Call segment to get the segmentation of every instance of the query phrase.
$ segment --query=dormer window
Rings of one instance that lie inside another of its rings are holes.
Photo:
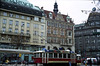
[[[39,18],[38,17],[34,17],[35,22],[36,21],[39,21]]]
[[[52,13],[50,11],[49,16],[49,18],[52,19]]]
[[[10,12],[9,17],[13,17],[13,14],[11,13]]]
[[[44,22],[44,20],[45,19],[41,18],[41,22]]]
[[[7,13],[5,12],[2,13],[4,14],[2,15],[7,16]]]
[[[22,16],[21,15],[21,19],[24,19],[26,17]]]
[[[66,18],[67,22],[70,22],[70,17],[68,15]]]
[[[27,20],[30,20],[30,17],[27,17]]]

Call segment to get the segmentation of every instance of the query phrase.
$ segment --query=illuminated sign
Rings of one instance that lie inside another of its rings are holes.
[[[2,0],[0,1],[5,1],[6,2],[15,4],[27,7],[33,8],[33,5],[29,3],[24,2],[16,0]]]

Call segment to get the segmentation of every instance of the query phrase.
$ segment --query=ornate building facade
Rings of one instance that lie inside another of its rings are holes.
[[[58,7],[57,3],[55,3],[54,8],[54,12],[41,9],[38,7],[33,6],[33,5],[28,2],[23,2],[20,0],[0,0],[0,48],[13,49],[19,49],[35,51],[37,50],[41,50],[46,47],[48,49],[57,49],[55,50],[61,49],[65,50],[69,49],[70,50],[75,51],[74,45],[75,47],[74,38],[74,24],[72,20],[68,15],[63,15],[65,14],[58,13]],[[27,61],[30,61],[32,56],[26,55],[23,54],[21,58],[23,59],[21,60],[25,60],[25,57]]]
[[[74,43],[75,45],[74,40],[74,24],[72,20],[72,18],[70,18],[70,16],[59,13],[58,12],[58,6],[56,2],[55,1],[53,12],[51,11],[44,10],[46,20],[47,24],[47,41],[46,48],[49,49],[61,49],[65,50],[69,49],[73,51],[75,50],[74,45],[75,47]]]

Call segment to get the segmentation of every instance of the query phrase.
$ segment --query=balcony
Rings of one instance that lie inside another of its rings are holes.
[[[100,35],[100,32],[94,32],[93,35]]]
[[[0,31],[0,34],[11,35],[19,35],[23,36],[30,37],[30,34],[28,33],[18,33],[6,31]]]

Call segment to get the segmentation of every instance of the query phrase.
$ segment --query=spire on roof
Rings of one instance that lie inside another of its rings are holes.
[[[54,9],[53,10],[55,14],[56,16],[58,11],[58,6],[56,0],[55,0]]]

